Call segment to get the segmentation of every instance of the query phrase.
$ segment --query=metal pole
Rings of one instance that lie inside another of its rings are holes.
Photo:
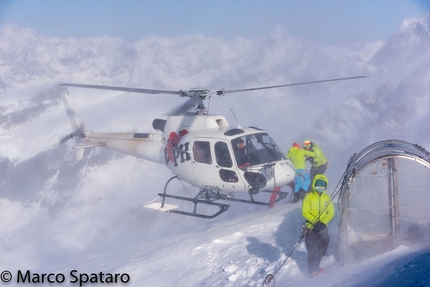
[[[399,218],[399,210],[398,187],[397,164],[396,158],[388,158],[387,160],[389,173],[388,180],[388,188],[390,215],[390,220],[391,234],[393,238],[393,241],[397,247],[400,243],[400,232],[399,228],[400,223]]]

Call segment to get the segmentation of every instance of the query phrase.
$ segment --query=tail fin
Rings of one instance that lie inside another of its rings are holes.
[[[85,131],[85,126],[82,120],[80,123],[70,103],[67,95],[67,91],[65,91],[62,95],[63,102],[69,122],[70,126],[75,137],[76,136],[81,132]]]
[[[76,160],[79,161],[83,158],[84,149],[79,147],[79,139],[85,137],[85,126],[83,121],[79,122],[79,121],[70,103],[67,95],[67,91],[66,91],[61,94],[68,119],[72,132],[70,135],[68,135],[61,140],[60,143],[63,143],[70,139],[75,139],[75,143],[76,143],[74,148],[76,152]]]

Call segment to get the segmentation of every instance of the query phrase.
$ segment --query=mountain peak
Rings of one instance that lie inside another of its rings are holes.
[[[0,28],[0,35],[3,39],[7,39],[20,37],[29,38],[39,38],[39,35],[33,30],[28,28],[24,28],[13,24],[8,24]]]
[[[372,65],[382,65],[384,66],[410,58],[417,50],[429,45],[430,43],[430,10],[423,18],[411,18],[405,19],[398,30],[375,55],[369,63]]]
[[[424,17],[420,18],[409,18],[404,20],[400,27],[398,31],[393,37],[399,37],[399,35],[403,34],[407,34],[415,36],[424,36],[424,37],[428,36],[430,25],[429,26],[430,20],[430,12],[427,12],[427,13]]]

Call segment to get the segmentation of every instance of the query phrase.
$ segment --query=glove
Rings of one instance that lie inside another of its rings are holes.
[[[312,232],[317,233],[315,234],[319,234],[323,232],[326,228],[326,224],[325,224],[320,221],[319,220],[316,224],[315,222],[313,229],[312,227]]]
[[[306,160],[310,162],[312,164],[314,162],[314,158],[312,157],[308,157]]]

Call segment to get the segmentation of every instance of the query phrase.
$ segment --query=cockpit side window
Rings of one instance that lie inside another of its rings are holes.
[[[249,159],[248,165],[257,165],[271,162],[279,160],[285,157],[283,155],[279,150],[274,142],[271,138],[267,133],[257,133],[237,138],[231,141],[234,148],[235,144],[239,142],[244,142],[246,146],[240,150],[235,150],[235,154],[238,165],[240,167],[246,159],[245,155],[247,155]]]
[[[217,142],[214,147],[215,153],[216,161],[219,166],[224,167],[231,168],[232,166],[232,161],[230,153],[228,147],[227,143],[223,142]]]
[[[210,143],[205,141],[195,141],[193,145],[193,152],[194,160],[197,162],[209,164],[213,163],[212,162],[212,160],[210,148]]]

